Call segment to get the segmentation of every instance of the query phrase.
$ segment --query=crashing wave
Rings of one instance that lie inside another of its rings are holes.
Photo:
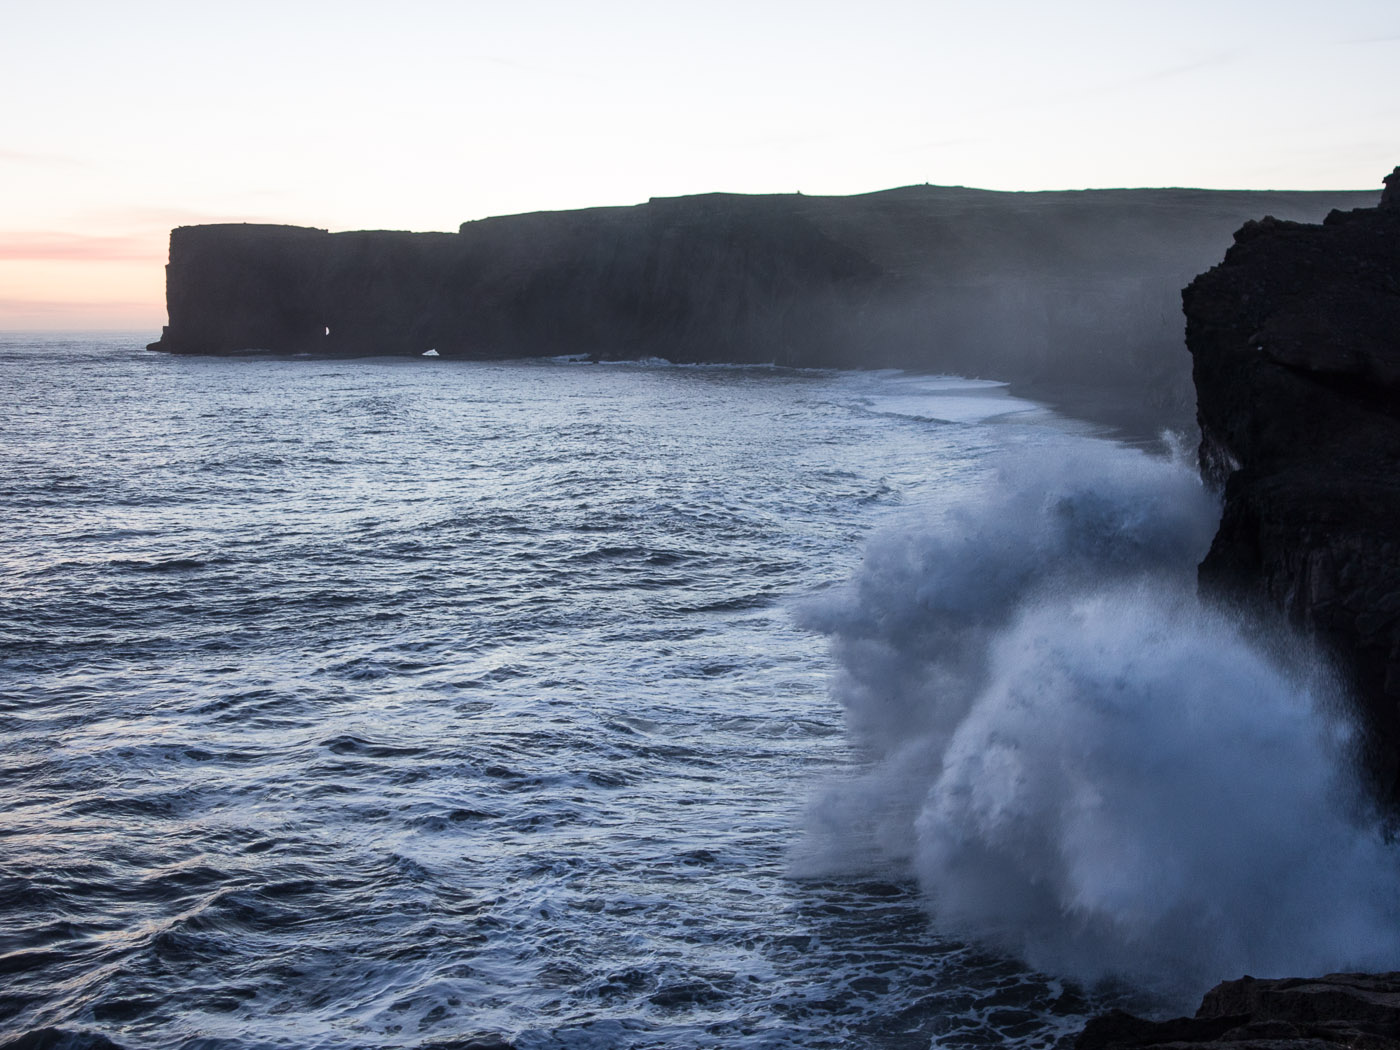
[[[982,492],[932,519],[888,530],[871,540],[863,564],[845,588],[807,602],[798,618],[828,636],[839,668],[831,687],[869,764],[858,779],[829,788],[814,805],[802,872],[831,871],[867,863],[872,854],[917,876],[940,930],[1012,951],[1037,968],[1085,979],[1124,978],[1168,995],[1193,995],[1223,977],[1400,966],[1400,863],[1360,799],[1350,755],[1352,730],[1321,661],[1196,597],[1193,573],[1213,534],[1219,507],[1187,465],[1099,442],[1072,443],[1008,454]]]

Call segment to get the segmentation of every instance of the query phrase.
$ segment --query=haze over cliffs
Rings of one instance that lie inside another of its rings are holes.
[[[1261,213],[1306,221],[1374,200],[1374,194],[1159,189],[1024,193],[918,186],[848,197],[710,195],[654,200],[645,205],[499,217],[464,224],[458,233],[347,232],[265,225],[197,225],[172,230],[167,282],[169,324],[153,349],[184,353],[275,352],[346,356],[425,353],[484,358],[586,354],[607,358],[658,356],[679,362],[768,362],[793,366],[910,368],[1018,381],[1035,386],[1103,389],[1152,422],[1189,421],[1194,400],[1181,335],[1178,288],[1217,258],[1240,223]]]

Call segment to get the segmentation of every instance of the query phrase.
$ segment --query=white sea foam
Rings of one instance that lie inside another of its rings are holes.
[[[1019,452],[1002,463],[982,493],[930,520],[886,531],[872,540],[862,566],[844,589],[808,603],[800,619],[829,636],[839,669],[832,686],[853,737],[870,755],[863,777],[828,790],[814,805],[801,871],[828,870],[881,859],[916,874],[940,930],[1013,951],[1044,970],[1089,979],[1118,976],[1182,999],[1223,978],[1400,966],[1400,863],[1360,803],[1334,690],[1315,660],[1282,667],[1260,640],[1261,630],[1203,606],[1194,593],[1194,570],[1214,530],[1218,510],[1189,467],[1094,441]]]
[[[1010,395],[1008,384],[989,380],[967,379],[954,376],[935,376],[893,371],[878,373],[878,383],[869,383],[864,400],[870,412],[932,422],[971,424],[1042,411],[1041,404]]]

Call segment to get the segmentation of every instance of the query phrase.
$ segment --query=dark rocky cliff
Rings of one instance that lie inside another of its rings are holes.
[[[1037,387],[1103,390],[1147,425],[1189,421],[1193,402],[1187,356],[1182,353],[1175,290],[1218,255],[1240,221],[1263,212],[1315,221],[1333,207],[1362,204],[1357,194],[1146,190],[1010,193],[926,186],[848,197],[710,195],[656,200],[641,206],[500,217],[464,224],[458,233],[336,232],[291,227],[240,225],[183,227],[172,231],[167,281],[169,324],[154,349],[185,353],[275,352],[337,355],[418,354],[433,348],[442,356],[499,357],[585,353],[602,357],[663,356],[676,361],[772,362],[797,366],[902,367],[1008,379]]]
[[[1381,206],[1330,214],[1320,226],[1266,219],[1244,225],[1221,264],[1195,279],[1183,293],[1202,435],[1201,458],[1205,474],[1224,486],[1224,518],[1200,574],[1203,588],[1228,599],[1270,605],[1330,646],[1361,699],[1369,733],[1367,754],[1383,790],[1393,790],[1400,764],[1400,173],[1390,175]]]

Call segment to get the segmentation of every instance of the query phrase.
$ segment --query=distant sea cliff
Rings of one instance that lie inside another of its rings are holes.
[[[644,205],[498,217],[463,224],[458,233],[348,232],[256,224],[195,225],[172,230],[167,278],[168,325],[152,349],[191,354],[272,353],[353,356],[390,354],[482,358],[586,354],[603,360],[658,356],[679,362],[729,362],[853,368],[900,367],[1008,380],[1041,394],[1109,403],[1136,427],[1189,426],[1194,404],[1189,361],[1182,345],[1177,289],[1220,256],[1234,228],[1260,214],[1305,221],[1374,201],[1373,194],[1155,189],[1010,193],[951,187],[917,186],[847,197],[708,195],[654,200]]]

